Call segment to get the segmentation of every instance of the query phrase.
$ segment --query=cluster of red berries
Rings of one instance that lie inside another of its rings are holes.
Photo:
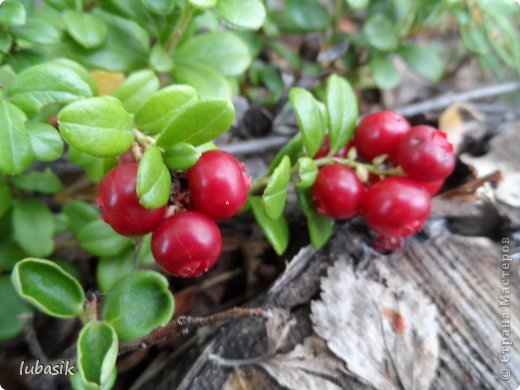
[[[392,176],[381,179],[375,175],[370,175],[368,182],[364,184],[352,169],[344,165],[338,164],[327,165],[320,169],[312,194],[313,202],[320,213],[341,220],[346,220],[358,215],[363,215],[368,224],[378,235],[378,246],[382,249],[394,249],[401,246],[403,238],[421,229],[430,212],[431,206],[431,198],[440,188],[455,167],[455,158],[452,145],[448,141],[444,133],[430,126],[421,126],[411,127],[404,117],[390,111],[381,111],[367,116],[358,124],[352,141],[338,157],[346,154],[350,148],[355,147],[358,155],[368,162],[381,155],[387,155],[387,164],[391,166],[401,166],[405,176]],[[316,156],[323,157],[329,154],[327,143]]]
[[[118,166],[110,171],[101,182],[97,202],[102,212],[102,218],[117,232],[125,236],[138,236],[153,232],[151,246],[153,257],[161,268],[175,276],[188,277],[197,277],[212,267],[220,256],[222,249],[222,239],[220,231],[215,221],[229,218],[239,213],[247,200],[251,179],[247,174],[244,165],[227,152],[216,150],[204,153],[195,165],[186,171],[185,184],[172,189],[171,198],[177,209],[173,215],[168,216],[168,205],[155,209],[148,209],[140,204],[136,192],[138,166],[130,152],[123,155]],[[179,174],[174,172],[174,178]]]

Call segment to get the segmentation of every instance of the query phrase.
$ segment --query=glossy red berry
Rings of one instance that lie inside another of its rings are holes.
[[[100,185],[97,203],[102,212],[101,218],[106,222],[117,232],[126,236],[136,236],[146,234],[150,232],[164,219],[166,211],[166,206],[156,209],[148,209],[140,204],[136,192],[136,185],[138,165],[135,163],[121,165],[113,169],[105,176]]]
[[[414,232],[420,230],[429,215],[431,207],[431,200],[430,195],[421,184],[407,178],[401,177],[390,177],[376,183],[368,189],[365,195],[363,203],[363,213],[369,226],[376,232],[388,239],[405,237],[410,235]]]
[[[337,164],[332,164],[324,167],[319,170],[316,181],[313,186],[312,195],[312,200],[319,213],[341,220],[348,219],[358,214],[361,209],[364,191],[364,186],[353,170],[345,166]]]
[[[313,158],[316,159],[320,158],[327,157],[330,151],[330,147],[329,138],[328,134],[326,135],[325,136],[324,141],[321,147],[318,151],[314,156]],[[350,150],[354,145],[353,140],[351,140],[345,147],[341,149],[335,154],[334,153],[334,157],[342,158],[346,158]]]
[[[430,182],[425,182],[421,183],[426,190],[428,191],[431,196],[435,195],[443,186],[444,184],[444,180],[438,180],[440,181]]]
[[[441,132],[430,126],[415,126],[401,140],[398,159],[400,164],[408,177],[420,181],[430,182],[442,180],[449,176],[455,167],[455,157],[453,151],[453,147],[447,139],[445,133]]]
[[[405,118],[392,111],[380,111],[364,117],[355,130],[355,137],[354,141],[358,154],[365,159],[369,161],[378,156],[387,154],[391,160],[394,160],[398,151],[400,142],[403,137],[411,127]]]
[[[151,245],[153,257],[162,269],[173,275],[183,277],[195,277],[199,276],[211,268],[219,258],[222,250],[222,240],[219,228],[213,220],[200,212],[188,211],[176,214],[162,222],[153,232]]]
[[[188,185],[191,192],[190,208],[203,213],[214,219],[219,220],[230,218],[240,212],[247,199],[251,178],[247,175],[245,165],[230,154],[224,151],[217,150],[213,150],[204,153],[196,164],[188,170]]]
[[[136,161],[133,154],[131,149],[129,149],[119,157],[118,161],[119,165],[130,164],[136,163]]]

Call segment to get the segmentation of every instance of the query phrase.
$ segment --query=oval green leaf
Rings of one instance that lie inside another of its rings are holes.
[[[165,147],[182,142],[190,143],[196,146],[212,140],[229,129],[233,121],[235,112],[233,105],[228,100],[220,99],[208,99],[192,103],[172,118],[164,130],[157,139],[157,145]]]
[[[287,222],[283,215],[278,218],[279,219],[274,220],[268,217],[265,213],[262,200],[260,197],[255,196],[251,196],[249,200],[253,213],[257,222],[264,233],[267,239],[271,244],[278,255],[282,255],[287,248],[289,241],[289,230]]]
[[[20,174],[32,163],[34,156],[31,147],[29,135],[24,123],[26,119],[25,114],[16,106],[4,100],[0,93],[0,138],[3,142],[0,142],[0,172],[7,174]]]
[[[334,220],[317,212],[312,202],[311,195],[311,188],[305,188],[297,187],[296,190],[298,202],[301,210],[307,218],[307,225],[311,242],[314,248],[318,250],[322,248],[326,244],[333,232],[334,224]]]
[[[84,382],[78,370],[73,374],[68,376],[73,390],[112,390],[115,384],[117,377],[117,370],[115,366],[109,378],[100,386],[93,384]]]
[[[57,160],[62,154],[64,147],[64,143],[62,138],[56,128],[44,122],[27,122],[26,126],[29,136],[30,144],[35,157],[38,161],[44,161],[48,162]]]
[[[174,65],[173,59],[171,57],[168,53],[160,44],[156,44],[150,51],[150,64],[154,70],[160,73],[166,73],[171,71]]]
[[[188,0],[191,5],[197,8],[203,9],[207,9],[213,7],[217,4],[217,0]]]
[[[105,257],[100,259],[96,272],[96,279],[101,290],[106,293],[123,277],[136,269],[136,257],[133,250],[130,250],[122,254],[114,257]]]
[[[178,60],[175,64],[171,75],[177,84],[186,84],[192,86],[198,92],[199,96],[210,98],[216,97],[228,99],[231,99],[233,95],[230,85],[224,76],[213,68],[208,65],[198,62],[191,62]]]
[[[20,26],[26,23],[26,11],[24,6],[21,2],[13,0],[7,0],[0,6],[0,24],[3,24],[7,26]]]
[[[1,218],[10,210],[12,203],[12,196],[10,188],[5,179],[1,176],[0,177],[0,218]]]
[[[343,78],[333,74],[327,81],[326,92],[326,104],[328,115],[328,124],[330,152],[333,154],[345,147],[353,135],[359,114],[359,112],[356,95],[348,82]]]
[[[123,153],[129,149],[134,140],[132,129],[133,122],[131,116],[117,99],[110,97],[96,97],[75,102],[65,107],[58,115],[59,127],[61,134],[69,144],[81,151],[99,157],[106,157],[115,156]]]
[[[145,152],[140,162],[137,177],[137,193],[140,203],[147,208],[159,208],[165,205],[168,201],[171,189],[172,182],[170,173],[168,169],[164,164],[162,155],[160,151],[157,147],[152,147]]]
[[[219,0],[216,7],[217,14],[227,23],[235,27],[244,29],[257,30],[263,25],[266,17],[266,10],[264,5],[261,0]]]
[[[104,322],[92,321],[85,325],[79,335],[77,343],[77,362],[81,379],[88,385],[92,384],[100,386],[104,384],[110,377],[114,370],[118,352],[118,340],[117,335],[112,326]]]
[[[68,66],[55,62],[51,62],[28,68],[19,74],[10,86],[8,90],[11,101],[27,113],[31,115],[35,114],[45,106],[55,103],[68,103],[82,98],[91,97],[93,92],[89,84],[75,71]]]
[[[39,18],[29,17],[24,25],[13,27],[11,31],[17,39],[41,45],[49,45],[58,43],[60,40],[60,33],[51,23]]]
[[[103,43],[107,36],[107,27],[103,20],[91,13],[78,12],[69,10],[62,13],[67,32],[73,37],[73,39],[85,48],[93,48],[97,47]]]
[[[143,4],[146,8],[154,13],[161,15],[167,15],[171,13],[175,7],[175,0],[141,0]]]
[[[14,268],[12,274],[13,285],[20,296],[42,311],[52,316],[60,318],[70,318],[79,315],[83,310],[83,305],[85,297],[82,287],[76,279],[52,261],[34,258],[27,258],[17,263]]]
[[[16,265],[16,263],[26,257],[27,255],[13,240],[9,239],[0,243],[0,270],[10,271]]]
[[[294,111],[298,122],[299,127],[302,133],[305,148],[309,157],[313,157],[320,148],[324,141],[326,126],[320,104],[311,93],[302,88],[296,87],[297,88],[292,88],[289,94],[289,100]]]
[[[298,159],[298,173],[300,180],[296,185],[303,188],[308,188],[312,186],[317,178],[318,172],[318,168],[315,160],[308,157],[302,157]]]
[[[139,130],[152,134],[157,134],[163,131],[168,123],[173,117],[176,114],[187,105],[197,100],[197,92],[192,87],[185,85],[172,85],[154,93],[135,114],[135,121]]]
[[[291,162],[289,156],[284,156],[279,164],[272,174],[268,184],[265,189],[262,198],[263,205],[265,214],[270,218],[276,221],[283,213],[287,196],[288,188],[291,177]]]
[[[20,316],[25,313],[29,313],[33,310],[25,301],[20,298],[13,286],[11,279],[8,275],[0,276],[0,295],[1,299],[0,310],[0,340],[5,340],[16,336],[22,332],[23,326]]]
[[[169,169],[176,170],[186,170],[191,167],[197,162],[201,155],[201,151],[197,148],[190,144],[186,143],[181,143],[170,146],[166,149],[164,153],[164,162]]]
[[[429,46],[405,45],[399,49],[398,53],[413,70],[422,77],[432,82],[438,81],[442,78],[444,71],[444,65],[442,59],[437,51],[433,47]]]
[[[369,65],[375,82],[377,86],[383,89],[390,89],[395,88],[399,84],[401,80],[401,76],[399,72],[395,67],[392,60],[392,55],[374,55],[371,59]]]
[[[120,235],[116,232],[106,223],[102,219],[98,219],[85,225],[79,232],[77,238],[80,246],[87,251],[97,256],[104,257],[110,257],[118,255],[134,245],[132,239]]]
[[[103,319],[112,325],[121,340],[135,339],[146,335],[159,326],[165,325],[171,320],[174,310],[174,298],[168,287],[168,282],[166,278],[155,271],[147,270],[139,270],[128,275],[119,280],[107,294],[103,307]]]
[[[183,62],[195,62],[207,64],[225,76],[237,76],[241,74],[248,68],[251,63],[251,57],[247,45],[237,36],[230,32],[214,32],[197,35],[175,50],[174,59]]]
[[[15,187],[27,191],[34,191],[46,194],[55,194],[61,192],[64,187],[59,177],[51,170],[48,168],[43,171],[34,171],[21,175],[13,177],[12,182]]]
[[[72,146],[69,146],[69,150],[68,157],[71,162],[85,169],[87,175],[89,179],[95,182],[99,182],[106,174],[109,171],[113,168],[118,164],[118,159],[114,157],[103,158],[94,156],[90,154],[84,153],[80,151]]]
[[[54,235],[54,219],[53,215],[45,203],[35,198],[29,199],[21,199],[16,202],[14,206],[13,217],[13,229],[14,238],[21,248],[25,250],[29,255],[40,257],[45,257],[49,255],[53,252],[54,248],[53,233]]]
[[[73,233],[77,235],[81,229],[90,223],[99,220],[99,212],[97,208],[90,204],[77,200],[73,200],[66,203],[62,210],[67,217],[69,222],[69,227]]]
[[[143,70],[130,74],[116,90],[113,95],[121,101],[124,107],[128,112],[135,113],[146,101],[151,95],[159,89],[159,81],[156,75],[151,70]]]
[[[382,14],[375,14],[368,19],[363,26],[363,33],[370,45],[375,48],[384,51],[392,51],[398,48],[398,38],[392,23],[387,17]]]

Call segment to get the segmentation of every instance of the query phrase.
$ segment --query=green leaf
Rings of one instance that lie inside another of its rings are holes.
[[[54,248],[53,233],[54,235],[54,220],[53,215],[47,206],[42,201],[33,198],[29,199],[20,199],[14,204],[13,218],[14,238],[19,245],[23,249],[32,256],[45,257],[49,255],[53,252]]]
[[[171,320],[174,310],[174,298],[168,287],[168,282],[166,278],[155,271],[147,270],[140,270],[127,275],[118,281],[112,289],[107,293],[103,308],[103,319],[113,326],[120,340],[135,339],[146,335],[159,326],[165,325]]]
[[[87,251],[99,257],[112,257],[120,254],[133,246],[133,240],[127,237],[122,236],[117,233],[106,223],[102,219],[98,219],[89,223],[80,230],[77,237],[78,242],[81,247]]]
[[[100,46],[106,39],[108,30],[106,25],[102,19],[91,13],[87,13],[74,11],[66,11],[62,13],[67,32],[73,37],[73,39],[85,48],[94,48]]]
[[[298,202],[302,211],[307,216],[307,224],[309,233],[313,247],[318,250],[324,246],[329,239],[333,232],[334,224],[334,220],[317,212],[312,202],[311,195],[311,188],[305,188],[297,187],[296,190]]]
[[[271,219],[276,220],[282,216],[284,209],[287,196],[288,187],[291,177],[291,162],[289,156],[284,156],[279,164],[272,174],[268,184],[265,189],[262,198],[263,205],[265,214]]]
[[[392,60],[392,55],[374,55],[370,60],[369,66],[374,78],[375,82],[377,86],[383,89],[391,89],[395,87],[399,84],[401,80],[401,76],[399,72],[395,67]]]
[[[64,214],[68,217],[69,222],[69,226],[73,233],[76,235],[86,226],[90,223],[99,220],[99,212],[97,208],[90,204],[77,200],[73,200],[66,203],[62,210]]]
[[[32,162],[34,157],[32,151],[28,133],[24,124],[26,117],[24,113],[16,106],[4,100],[0,93],[0,138],[3,142],[0,142],[0,172],[8,174],[21,174]]]
[[[333,154],[345,147],[353,135],[359,114],[359,112],[356,95],[348,82],[344,79],[336,75],[332,75],[327,81],[326,94],[326,102],[328,117],[329,142],[331,153]]]
[[[1,176],[0,177],[0,218],[1,218],[10,210],[12,203],[12,196],[10,188],[5,179]]]
[[[11,278],[8,275],[0,276],[0,340],[5,340],[16,336],[22,332],[23,326],[20,315],[31,312],[32,310],[28,304],[20,298],[12,284]]]
[[[398,48],[398,38],[392,23],[387,17],[382,14],[375,14],[368,19],[363,26],[363,33],[371,46],[382,51],[392,51]]]
[[[27,113],[33,115],[49,104],[60,103],[69,103],[79,99],[92,96],[93,92],[89,84],[75,71],[68,66],[53,62],[33,66],[27,69],[18,75],[8,90],[11,101]]]
[[[25,7],[19,1],[7,0],[0,5],[0,24],[3,24],[7,26],[20,26],[26,23],[26,12]]]
[[[115,6],[127,19],[132,20],[136,22],[153,35],[158,36],[160,33],[158,25],[154,16],[148,10],[144,5],[142,1],[136,0],[131,1],[125,0],[110,0],[111,5]]]
[[[405,45],[399,49],[398,53],[413,70],[422,77],[433,82],[438,81],[442,78],[444,71],[444,64],[438,52],[431,46]]]
[[[100,386],[93,384],[84,382],[78,370],[73,374],[68,376],[73,390],[110,390],[114,387],[117,377],[117,370],[115,366],[108,379]]]
[[[34,171],[18,176],[13,177],[12,182],[14,186],[26,191],[34,191],[46,194],[55,194],[61,192],[64,188],[63,184],[59,178],[53,171],[48,168],[43,171]]]
[[[151,245],[152,233],[142,237],[142,238],[138,248],[138,251],[136,256],[137,262],[141,264],[150,265],[155,264],[155,260],[152,253],[151,249]]]
[[[161,15],[167,15],[173,12],[175,5],[175,0],[141,0],[144,6],[149,10],[154,13]]]
[[[26,128],[29,135],[30,145],[36,159],[40,161],[53,161],[58,159],[62,154],[64,147],[64,143],[62,138],[56,128],[44,122],[26,122]]]
[[[311,93],[302,88],[296,87],[297,88],[292,88],[289,94],[289,99],[296,116],[300,130],[301,130],[306,151],[309,157],[313,157],[320,148],[324,140],[326,127],[319,103]]]
[[[217,4],[217,0],[188,0],[191,5],[197,8],[204,9],[212,8],[213,7]]]
[[[79,75],[82,80],[90,86],[93,95],[98,95],[97,87],[97,83],[91,73],[78,63],[69,59],[65,58],[58,58],[50,63],[61,65],[67,67],[78,75]]]
[[[135,113],[145,102],[151,95],[159,89],[159,80],[151,70],[143,70],[130,74],[125,80],[116,90],[113,95],[121,101],[124,107],[128,112]]]
[[[60,11],[70,9],[78,11],[81,10],[81,0],[44,0],[45,3],[54,8]]]
[[[260,227],[278,255],[282,255],[287,248],[289,241],[289,230],[287,222],[284,216],[282,215],[276,220],[272,219],[265,214],[262,199],[256,196],[250,196],[249,201],[256,220]]]
[[[108,291],[123,277],[132,272],[136,269],[136,263],[134,251],[131,250],[123,254],[113,257],[107,257],[101,258],[96,271],[96,279],[101,290],[106,293]]]
[[[169,169],[175,170],[179,170],[184,171],[191,167],[197,162],[201,155],[201,151],[199,149],[188,143],[181,143],[172,145],[165,150],[164,155],[164,162]]]
[[[28,256],[13,240],[9,239],[0,243],[0,270],[11,270],[16,264],[19,261]]]
[[[172,77],[177,84],[186,84],[191,86],[196,89],[196,90],[201,97],[218,97],[226,99],[232,99],[232,91],[230,85],[224,77],[217,71],[208,65],[197,62],[187,62],[178,60],[172,72]]]
[[[61,213],[53,215],[55,223],[54,234],[55,237],[64,233],[68,230],[69,222],[68,218],[65,214]]]
[[[219,0],[216,7],[217,14],[227,23],[237,28],[256,30],[260,29],[265,21],[266,15],[266,10],[261,0]]]
[[[100,386],[108,380],[114,371],[118,353],[118,340],[117,335],[112,326],[108,323],[96,321],[91,321],[84,326],[79,335],[77,343],[77,362],[81,379],[89,385],[95,384]]]
[[[115,156],[123,153],[129,149],[134,140],[132,131],[133,123],[132,118],[117,99],[105,96],[81,100],[68,105],[58,114],[59,127],[61,134],[69,144],[81,151],[99,157],[106,157]]]
[[[5,33],[1,35],[0,36],[0,54],[3,53],[8,54],[11,48],[13,43],[13,39],[11,35]]]
[[[73,147],[69,145],[69,150],[68,157],[71,162],[85,169],[87,175],[89,179],[95,182],[101,181],[108,171],[115,167],[118,163],[118,159],[115,157],[103,158],[84,153]]]
[[[297,132],[277,154],[269,166],[268,170],[268,174],[272,174],[274,170],[279,164],[284,156],[288,156],[291,161],[291,167],[295,163],[298,157],[302,154],[303,150],[303,140],[301,132]]]
[[[230,32],[215,32],[211,33],[200,34],[188,40],[186,43],[175,50],[174,59],[181,62],[194,62],[207,64],[225,76],[236,76],[241,74],[248,68],[251,63],[251,59],[248,48],[244,42],[234,34]]]
[[[317,177],[318,173],[318,168],[315,160],[308,157],[300,157],[298,160],[298,172],[300,180],[296,185],[303,188],[311,187],[314,183]]]
[[[33,18],[29,17],[24,25],[12,28],[11,30],[14,36],[18,39],[37,44],[44,45],[48,45],[58,43],[60,40],[60,33],[52,24],[41,19]]]
[[[163,162],[163,158],[160,150],[156,147],[150,147],[144,154],[139,165],[137,177],[137,193],[140,203],[147,208],[159,208],[167,204],[169,197],[172,184],[170,172]]]
[[[152,134],[157,134],[163,131],[168,123],[180,110],[185,108],[189,104],[197,101],[197,93],[192,87],[185,85],[172,85],[154,93],[135,114],[135,122],[139,130]]]
[[[360,9],[365,8],[369,5],[370,1],[371,0],[346,0],[347,5],[351,8],[354,9]]]
[[[164,130],[157,139],[157,145],[166,147],[176,143],[186,142],[196,146],[212,140],[229,129],[232,124],[235,112],[233,105],[228,100],[220,99],[208,99],[195,102],[185,108],[175,116],[172,119]]]
[[[83,310],[83,305],[85,298],[83,290],[79,282],[73,277],[52,261],[34,258],[27,258],[17,263],[12,272],[12,280],[15,288],[19,295],[45,313],[58,318],[70,318],[79,315]]]
[[[313,32],[323,30],[329,26],[331,19],[326,8],[321,5],[318,0],[285,0],[284,17],[279,23],[282,29],[293,32]]]
[[[168,73],[173,69],[174,63],[172,59],[165,49],[159,44],[157,44],[151,49],[150,54],[150,64],[154,70],[160,73]]]

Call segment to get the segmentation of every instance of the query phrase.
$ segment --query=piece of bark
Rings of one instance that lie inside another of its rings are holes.
[[[412,283],[437,306],[438,313],[440,346],[440,362],[431,389],[515,389],[520,383],[520,351],[512,347],[508,354],[509,362],[501,363],[499,357],[504,340],[502,331],[507,329],[514,344],[520,343],[520,301],[519,296],[520,276],[514,262],[501,261],[503,253],[500,246],[485,238],[470,238],[453,235],[434,238],[422,242],[415,238],[409,240],[404,250],[389,256],[376,255],[365,247],[365,238],[351,232],[348,225],[342,225],[325,248],[318,252],[306,247],[289,263],[286,270],[268,292],[251,304],[269,308],[282,307],[290,309],[299,322],[291,330],[292,349],[313,333],[309,319],[311,299],[319,299],[320,277],[326,275],[327,268],[339,259],[357,258],[356,270],[380,278],[376,264],[382,262],[402,279]],[[146,384],[141,381],[139,388],[156,390],[176,388],[181,389],[221,389],[234,369],[221,366],[208,358],[212,354],[228,359],[246,359],[261,356],[268,350],[264,320],[248,319],[230,324],[220,329],[214,340],[207,345],[190,369],[181,376],[174,362],[166,365],[152,377],[147,377]],[[282,388],[258,367],[247,368],[255,374],[255,388]],[[509,306],[500,306],[503,283],[509,283]],[[371,388],[349,379],[341,383],[342,388]],[[499,379],[500,370],[508,370],[511,376],[506,382]],[[510,267],[506,282],[501,272],[506,263]],[[510,317],[506,327],[501,318],[506,311]]]

